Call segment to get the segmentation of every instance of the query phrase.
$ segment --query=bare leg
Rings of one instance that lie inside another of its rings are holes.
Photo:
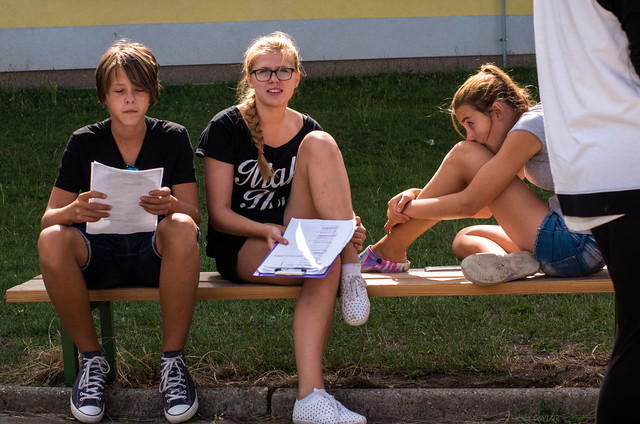
[[[195,300],[199,278],[199,251],[197,239],[197,227],[191,218],[183,214],[172,214],[163,219],[159,224],[156,236],[156,243],[158,251],[162,257],[159,282],[163,332],[163,342],[162,351],[176,351],[184,349],[192,319]]]
[[[298,398],[301,399],[313,392],[314,388],[325,388],[322,376],[322,360],[329,338],[332,326],[340,273],[340,264],[338,260],[332,268],[326,278],[321,280],[313,279],[306,279],[304,283],[296,304],[293,321],[293,332],[294,346],[298,376]]]
[[[300,146],[291,193],[285,214],[285,226],[291,217],[306,218],[334,219],[339,220],[352,219],[354,216],[349,182],[347,173],[340,150],[333,138],[325,132],[315,131],[307,135]],[[356,247],[349,243],[340,255],[343,263],[359,263]]]
[[[515,244],[519,250],[532,250],[538,227],[550,209],[521,179],[515,176],[512,182],[488,207],[506,234],[511,235],[505,239],[501,236],[497,239],[487,232],[487,237],[506,249],[512,249]],[[463,141],[457,144],[447,155],[437,172],[421,192],[418,198],[428,198],[437,197],[463,190],[483,165],[495,155],[481,144]],[[406,251],[412,242],[439,221],[414,219],[399,225],[372,247],[374,253],[385,259],[398,262],[406,262]],[[462,240],[457,240],[456,255],[461,255],[470,251],[476,253],[471,246],[462,246]],[[478,240],[469,239],[469,243],[477,243]],[[477,230],[475,236],[481,236]]]
[[[428,220],[412,219],[412,220],[394,227],[392,231],[386,235],[371,247],[374,253],[380,257],[395,262],[405,263],[408,260],[406,252],[411,244],[421,235],[440,221],[436,220]]]
[[[56,225],[43,230],[38,241],[38,247],[40,258],[40,267],[48,294],[55,309],[64,327],[80,352],[87,352],[101,350],[90,309],[88,290],[81,272],[81,267],[85,265],[88,259],[88,250],[85,242],[80,232],[68,226]]]
[[[324,278],[320,279],[313,278],[265,277],[256,277],[252,274],[269,251],[265,240],[253,239],[247,239],[240,251],[238,257],[238,273],[240,278],[245,281],[271,284],[302,285],[301,292],[297,300],[293,320],[293,326],[294,346],[299,383],[298,390],[298,398],[301,399],[311,393],[314,388],[324,388],[324,383],[322,377],[322,358],[327,345],[332,326],[340,273],[340,260],[336,262]]]
[[[519,250],[533,251],[533,248],[538,229],[544,219],[550,210],[548,205],[529,188],[525,182],[517,178],[489,205],[495,219]]]
[[[285,224],[291,217],[304,218],[337,219],[354,219],[349,182],[341,153],[334,139],[327,133],[315,131],[308,134],[299,147],[294,179],[288,204],[285,213]],[[350,242],[343,249],[340,256],[341,260],[340,286],[341,310],[344,321],[350,325],[361,325],[369,319],[370,304],[366,287],[366,281],[362,278],[358,252],[355,244]]]
[[[285,213],[285,223],[292,217],[332,219],[349,219],[354,218],[349,181],[340,150],[331,136],[323,132],[311,132],[304,140],[299,149],[294,179],[289,204]],[[322,373],[322,358],[329,339],[340,278],[340,264],[355,263],[360,264],[356,249],[350,242],[341,252],[341,261],[337,261],[321,286],[313,281],[306,280],[297,304],[294,319],[294,341],[299,379],[298,399],[300,399],[312,392],[314,388],[323,388]]]
[[[418,198],[426,198],[437,197],[463,190],[471,180],[481,165],[476,165],[473,171],[468,168],[472,155],[465,146],[472,143],[460,142],[449,152],[434,175],[420,193]],[[426,219],[428,220],[413,219],[405,223],[395,226],[392,231],[371,247],[374,253],[382,258],[396,262],[407,262],[406,252],[409,247],[419,236],[439,222],[439,220]],[[489,157],[481,163],[486,163]]]
[[[330,334],[339,283],[341,263],[358,263],[357,251],[353,245],[348,245],[342,253],[342,261],[337,261],[323,279],[268,278],[251,275],[268,252],[267,244],[262,240],[250,239],[245,242],[238,255],[238,275],[244,280],[275,284],[302,284],[302,289],[297,301],[293,322],[294,345],[299,381],[298,398],[301,399],[311,393],[314,388],[323,388],[322,369],[322,360]],[[349,219],[353,218],[350,189],[347,175],[339,148],[331,136],[325,132],[314,131],[306,136],[299,149],[294,179],[284,218],[285,226],[291,218]]]
[[[452,247],[453,252],[456,257],[461,260],[470,255],[477,253],[485,252],[499,254],[505,254],[520,250],[516,244],[511,240],[500,226],[494,225],[475,225],[477,226],[466,227],[458,232],[453,242]]]

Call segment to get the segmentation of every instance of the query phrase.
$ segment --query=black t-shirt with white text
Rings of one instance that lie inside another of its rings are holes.
[[[64,152],[55,183],[55,187],[74,193],[90,191],[91,171],[91,162],[96,161],[108,166],[121,169],[126,169],[126,165],[111,132],[111,118],[107,120],[80,128],[71,135]],[[133,165],[140,170],[155,168],[163,168],[163,174],[162,185],[170,188],[178,184],[196,182],[193,150],[187,130],[182,126],[172,122],[145,117],[147,129],[144,140],[136,161]]]
[[[195,155],[202,157],[208,157],[234,165],[234,174],[231,207],[234,212],[258,222],[282,224],[285,207],[290,194],[298,149],[303,139],[309,132],[322,129],[318,123],[307,115],[303,115],[303,127],[292,139],[282,146],[275,148],[265,145],[264,154],[267,160],[272,166],[274,176],[266,183],[262,180],[257,164],[258,152],[252,140],[250,131],[246,125],[238,108],[234,106],[220,112],[211,120],[201,136]]]

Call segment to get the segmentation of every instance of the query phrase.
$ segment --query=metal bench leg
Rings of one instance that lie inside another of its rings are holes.
[[[79,369],[78,351],[73,341],[62,325],[61,328],[61,337],[63,361],[65,386],[73,386]]]
[[[111,302],[91,302],[91,309],[98,309],[100,322],[100,333],[102,340],[102,347],[105,352],[105,356],[110,366],[110,371],[108,375],[108,381],[114,381],[117,375],[116,360],[116,354],[111,307]],[[62,325],[61,327],[61,337],[65,384],[72,387],[78,374],[79,366],[78,351],[73,341]]]
[[[110,371],[108,375],[108,381],[112,382],[115,380],[117,373],[116,356],[115,341],[112,316],[111,302],[98,302],[92,303],[92,308],[96,308],[99,310],[100,318],[100,327],[103,351],[105,351],[105,356],[110,366]]]

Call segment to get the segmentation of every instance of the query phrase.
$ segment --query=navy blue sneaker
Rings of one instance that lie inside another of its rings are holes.
[[[107,375],[110,369],[109,365],[102,351],[95,351],[91,352],[86,352],[81,354],[81,366],[73,387],[70,402],[71,411],[74,417],[81,422],[86,423],[97,423],[102,420],[104,413],[104,391]]]
[[[159,391],[163,394],[165,416],[170,423],[181,423],[188,420],[194,416],[198,409],[198,400],[195,385],[186,368],[183,351],[167,351],[162,354],[160,361],[161,370]]]

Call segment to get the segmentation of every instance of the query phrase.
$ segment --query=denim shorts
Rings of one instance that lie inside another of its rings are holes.
[[[591,234],[572,233],[567,227],[563,218],[554,211],[550,211],[541,224],[536,237],[533,254],[541,264],[541,269],[547,276],[564,277],[577,277],[590,274],[602,268],[605,263],[602,255],[594,238]]]
[[[88,250],[88,261],[81,270],[86,284],[89,289],[103,289],[120,286],[134,286],[159,287],[159,281],[161,258],[155,247],[155,232],[151,232],[128,234],[87,234],[84,228],[74,226],[84,237]]]

